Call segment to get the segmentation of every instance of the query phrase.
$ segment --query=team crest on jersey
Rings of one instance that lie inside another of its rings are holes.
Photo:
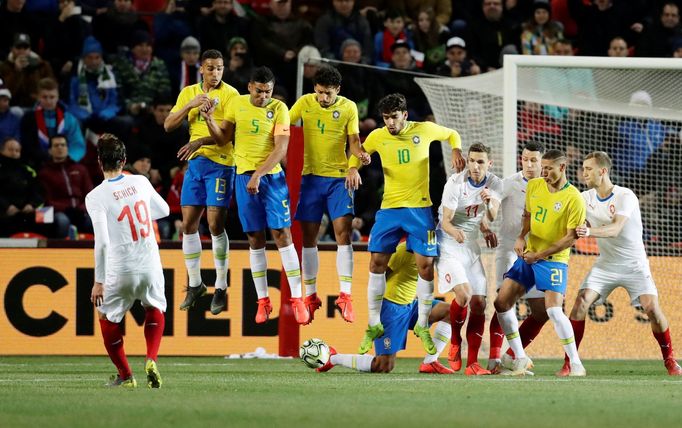
[[[560,211],[562,207],[562,203],[560,202],[556,202],[554,205],[554,210],[555,212],[559,212]]]
[[[266,114],[267,118],[269,119],[273,119],[274,116],[274,112],[272,110],[268,110]]]
[[[341,115],[341,114],[338,110],[334,110],[336,111],[333,111],[332,115],[333,119],[339,119]]]
[[[391,348],[391,340],[389,337],[385,337],[387,338],[384,338],[383,343],[385,350],[390,350]]]
[[[415,145],[419,144],[420,142],[420,137],[418,136],[413,136],[412,141]]]
[[[615,205],[613,204],[609,204],[609,205],[608,209],[610,214],[611,214],[611,216],[615,215]]]
[[[445,276],[445,279],[448,284],[451,283],[451,276],[448,272]]]

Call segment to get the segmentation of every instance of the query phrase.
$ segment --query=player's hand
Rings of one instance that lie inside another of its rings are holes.
[[[454,228],[450,234],[458,243],[464,243],[466,239],[465,233],[460,229]]]
[[[254,173],[251,177],[247,184],[247,192],[250,194],[254,195],[258,193],[259,191],[259,186],[261,177],[258,175]]]
[[[360,175],[357,168],[349,168],[345,182],[345,188],[351,190],[357,190],[362,183]]]
[[[581,238],[590,236],[590,232],[589,227],[585,224],[578,226],[575,231],[578,237]]]
[[[188,160],[191,155],[201,146],[201,142],[198,140],[189,142],[180,148],[177,154],[177,158],[181,161]]]
[[[496,234],[492,231],[487,231],[483,233],[483,234],[486,244],[488,248],[496,248],[498,245],[498,240]]]
[[[524,252],[523,257],[524,261],[528,264],[533,264],[540,260],[536,252]]]
[[[187,104],[192,108],[195,108],[200,106],[210,101],[210,100],[207,94],[200,94],[196,96]]]
[[[466,164],[466,162],[462,154],[462,153],[461,149],[454,149],[452,155],[452,165],[453,169],[457,172],[461,172],[464,168]]]
[[[525,239],[521,238],[517,238],[514,245],[514,250],[517,255],[517,256],[522,257],[524,256],[525,249],[526,247],[526,243]]]
[[[95,282],[92,288],[91,295],[91,302],[97,307],[101,306],[103,302],[103,290],[104,292],[103,284],[98,282]]]
[[[480,192],[480,196],[484,204],[488,205],[490,202],[491,198],[491,194],[490,190],[486,187]]]
[[[362,163],[363,166],[369,165],[371,162],[371,156],[366,152],[362,151],[358,157]]]

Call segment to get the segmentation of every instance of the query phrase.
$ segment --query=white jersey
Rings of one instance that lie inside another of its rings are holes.
[[[587,217],[590,227],[601,227],[611,224],[615,215],[620,215],[628,218],[620,233],[617,237],[605,238],[596,238],[600,252],[596,265],[607,270],[613,270],[623,266],[634,267],[641,267],[647,263],[647,257],[642,237],[643,231],[641,216],[638,198],[630,189],[619,186],[614,186],[612,194],[604,199],[600,199],[595,189],[591,189],[582,193],[587,209]]]
[[[502,214],[502,224],[500,230],[500,247],[507,248],[512,248],[515,241],[522,229],[523,223],[523,215],[525,208],[527,181],[524,177],[522,172],[517,172],[503,180],[502,200],[500,209]]]
[[[443,206],[455,212],[451,221],[454,226],[465,233],[465,244],[476,244],[479,236],[479,225],[485,213],[485,205],[480,194],[486,187],[491,193],[491,197],[499,201],[502,190],[502,180],[490,172],[478,186],[469,177],[468,169],[460,173],[453,174],[448,180],[444,188],[441,205],[439,209],[439,224],[437,230],[441,256],[448,256],[448,247],[459,246],[459,243],[442,229],[443,215]]]
[[[117,178],[105,180],[88,194],[85,201],[88,213],[92,221],[95,232],[95,281],[103,283],[107,272],[127,273],[142,272],[161,267],[159,252],[152,221],[167,216],[169,212],[169,206],[153,188],[148,179],[140,175],[121,175]]]

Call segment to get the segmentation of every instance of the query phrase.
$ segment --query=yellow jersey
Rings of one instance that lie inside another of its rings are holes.
[[[551,246],[565,236],[567,229],[574,229],[585,222],[586,216],[586,206],[579,190],[569,183],[557,192],[551,193],[543,177],[527,181],[525,210],[530,213],[530,229],[527,246],[527,250],[533,252],[541,251]],[[568,263],[570,252],[570,247],[545,258],[554,262]]]
[[[408,122],[398,135],[393,135],[384,127],[376,129],[369,134],[363,145],[365,151],[370,154],[378,152],[380,156],[385,180],[383,198],[381,208],[415,208],[428,207],[432,205],[429,193],[429,147],[432,141],[448,140],[450,145],[454,149],[461,148],[461,137],[457,131],[436,124],[432,122]],[[360,167],[361,161],[352,155],[349,160],[349,167]]]
[[[208,97],[216,102],[216,107],[213,113],[213,117],[216,122],[220,124],[224,120],[228,104],[231,100],[239,95],[238,91],[228,84],[221,82],[218,88],[213,88],[207,93]],[[205,157],[217,163],[229,166],[235,166],[233,144],[229,143],[223,146],[219,146],[214,144],[202,146],[189,157],[192,159],[201,156]],[[211,137],[207,125],[199,113],[199,107],[190,110],[188,114],[188,120],[190,128],[190,141],[194,141],[201,138]],[[198,95],[204,93],[201,82],[183,88],[178,97],[175,106],[171,109],[171,113],[179,111],[194,98]]]
[[[412,303],[415,299],[417,287],[418,268],[417,267],[414,254],[407,251],[407,247],[405,242],[401,242],[396,248],[389,261],[388,266],[392,273],[387,277],[384,298],[396,304],[405,305]]]
[[[337,96],[335,103],[325,109],[317,102],[316,94],[307,94],[298,99],[290,111],[290,118],[292,123],[296,123],[299,119],[303,119],[304,147],[304,159],[302,175],[311,174],[320,176],[341,178],[346,176],[348,162],[346,154],[346,142],[349,135],[359,134],[359,123],[357,106],[353,101],[341,96]]]
[[[234,155],[238,174],[256,170],[267,158],[274,149],[274,135],[290,135],[290,123],[288,109],[284,103],[272,98],[266,107],[256,107],[250,101],[250,95],[243,95],[234,98],[228,107],[226,114],[226,120],[235,124],[235,150]],[[283,170],[278,163],[268,174],[274,174]]]

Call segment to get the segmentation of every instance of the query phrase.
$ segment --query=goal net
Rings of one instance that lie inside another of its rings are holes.
[[[614,160],[612,175],[614,183],[632,188],[640,199],[644,228],[644,240],[648,250],[654,280],[657,285],[662,306],[670,322],[672,335],[679,342],[682,338],[676,331],[682,329],[682,317],[677,306],[682,268],[682,157],[680,135],[682,123],[682,62],[674,59],[523,56],[505,56],[505,69],[481,75],[454,79],[416,79],[426,95],[438,123],[457,129],[462,136],[464,149],[474,142],[482,142],[492,147],[495,174],[506,177],[517,171],[520,152],[527,141],[542,142],[546,147],[564,150],[569,158],[568,179],[581,190],[585,190],[581,175],[582,158],[588,153],[597,150],[607,151]],[[630,306],[626,293],[620,288],[611,295],[605,304],[592,307],[581,354],[588,358],[660,358],[658,347],[648,331],[650,327],[645,314]],[[593,246],[581,239],[570,264],[566,312],[570,311],[579,285],[595,259]],[[561,351],[551,327],[545,330],[530,349],[531,355],[556,357]],[[496,276],[493,253],[486,253],[485,257],[491,297],[495,295]],[[522,304],[519,309],[519,318],[523,318],[526,312]]]

